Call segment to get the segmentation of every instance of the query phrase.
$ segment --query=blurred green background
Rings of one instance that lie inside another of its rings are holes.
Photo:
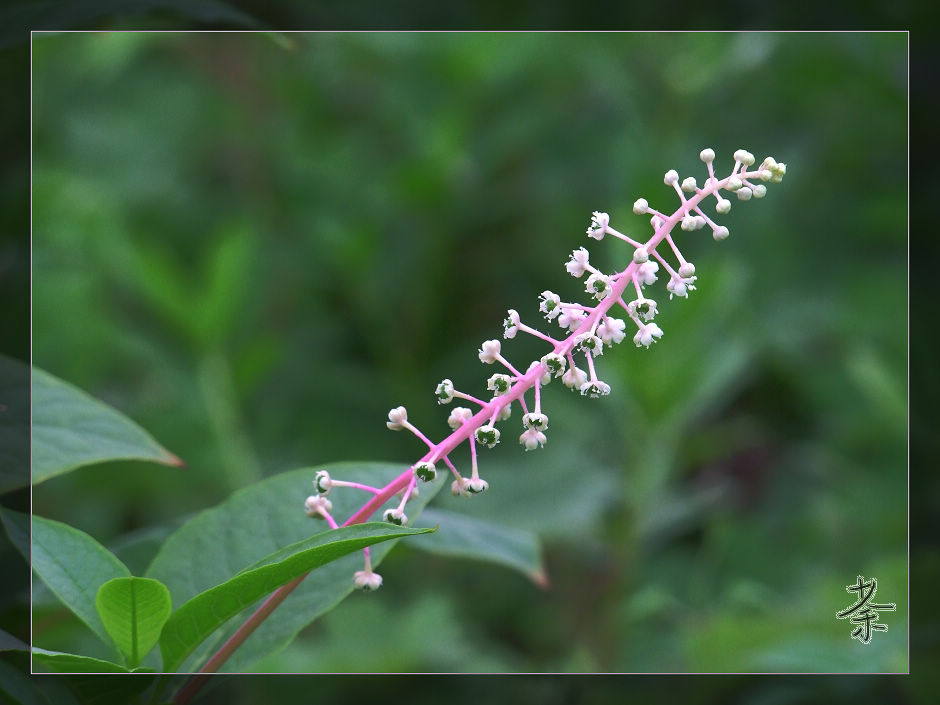
[[[667,168],[702,178],[699,150],[711,146],[724,173],[738,147],[788,163],[788,176],[761,201],[733,204],[728,241],[716,245],[706,233],[681,234],[680,245],[699,273],[691,299],[668,302],[662,279],[654,288],[665,336],[651,351],[621,345],[598,360],[611,397],[589,401],[552,384],[543,400],[552,424],[546,449],[530,454],[508,441],[482,457],[490,492],[467,501],[441,496],[434,504],[535,531],[543,538],[551,588],[545,591],[503,568],[431,557],[401,545],[383,566],[386,586],[374,596],[355,595],[260,667],[272,671],[626,672],[685,671],[899,672],[908,670],[907,507],[906,34],[112,34],[40,35],[33,43],[33,352],[35,364],[117,406],[188,463],[185,470],[127,463],[92,467],[42,484],[33,494],[35,513],[66,521],[113,545],[140,528],[171,524],[269,473],[340,460],[414,460],[421,447],[383,425],[388,408],[406,403],[411,420],[435,438],[448,430],[432,391],[443,376],[480,395],[488,375],[474,353],[482,340],[498,336],[507,307],[536,322],[537,294],[547,287],[570,299],[582,289],[562,268],[569,250],[584,244],[608,271],[627,260],[624,247],[584,236],[592,209],[607,210],[616,228],[645,238],[649,221],[630,212],[637,196],[670,213],[677,199],[661,182]],[[859,645],[835,613],[853,602],[845,589],[860,574],[879,579],[878,600],[898,603],[870,645]],[[77,639],[72,621],[50,612],[36,635],[63,647]],[[531,341],[513,340],[503,348],[520,366],[543,350]]]

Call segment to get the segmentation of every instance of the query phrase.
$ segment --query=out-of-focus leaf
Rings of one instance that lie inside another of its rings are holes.
[[[89,535],[63,523],[39,517],[32,516],[32,567],[39,577],[62,602],[107,643],[112,642],[98,615],[95,605],[95,599],[100,586],[112,578],[129,577],[129,571],[116,557]]]
[[[533,532],[507,527],[491,521],[480,520],[454,512],[431,508],[422,513],[418,525],[430,527],[437,526],[439,531],[412,545],[421,550],[441,555],[478,560],[499,564],[521,572],[538,585],[544,587],[548,581],[541,558],[541,549],[539,539]]]
[[[102,585],[97,592],[95,603],[99,616],[106,630],[125,658],[130,668],[136,668],[144,657],[159,640],[161,631],[172,611],[172,603],[167,587],[155,579],[128,577],[112,579]]]
[[[167,540],[147,572],[147,576],[158,579],[168,586],[175,604],[183,604],[199,594],[231,579],[233,571],[249,567],[271,554],[321,531],[323,525],[305,515],[304,500],[313,490],[312,483],[318,469],[327,469],[333,478],[358,482],[377,487],[384,486],[408,467],[371,463],[342,463],[318,468],[299,469],[271,477],[235,493],[219,505],[201,513],[186,523]],[[352,573],[362,569],[362,556],[353,554],[338,559],[311,573],[233,655],[223,669],[230,671],[245,670],[260,658],[290,642],[298,631],[346,597],[353,589]],[[337,488],[328,495],[333,504],[332,514],[340,523],[362,506],[371,495],[351,489]],[[220,642],[238,626],[236,619],[205,640],[181,666],[187,672],[202,663]],[[431,484],[420,484],[420,495],[407,504],[407,512],[410,522],[417,518],[426,503],[439,489],[443,482],[443,476]],[[369,549],[373,566],[377,566],[396,542],[389,541]],[[399,500],[394,497],[385,506],[394,507]]]
[[[164,669],[173,672],[197,645],[234,615],[279,587],[304,574],[359,549],[393,539],[432,532],[432,529],[414,529],[379,523],[365,523],[325,532],[279,550],[225,582],[198,595],[179,608],[168,622],[160,638]]]
[[[81,655],[61,652],[50,651],[38,648],[32,648],[33,662],[38,663],[47,670],[58,673],[120,673],[141,672],[136,669],[133,671],[120,664],[105,660]]]
[[[32,479],[34,484],[85,465],[114,460],[145,460],[167,465],[180,466],[182,462],[158,443],[138,425],[117,411],[69,384],[35,367],[32,379]]]
[[[11,542],[28,563],[30,560],[30,515],[5,508],[0,508],[0,519]]]
[[[28,460],[29,456],[29,386],[30,374],[28,366],[17,360],[0,355],[0,493],[29,484]]]

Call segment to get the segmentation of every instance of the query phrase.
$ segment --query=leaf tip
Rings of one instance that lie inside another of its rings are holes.
[[[165,456],[164,464],[175,467],[184,468],[188,467],[184,461],[174,454],[169,452],[170,451],[165,451]]]
[[[551,582],[547,574],[543,569],[539,570],[529,574],[529,577],[538,588],[546,591],[551,588]]]

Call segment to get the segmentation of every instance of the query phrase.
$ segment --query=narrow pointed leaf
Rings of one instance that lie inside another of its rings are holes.
[[[129,571],[116,557],[89,535],[68,525],[33,515],[32,522],[32,567],[38,576],[65,605],[107,643],[112,642],[98,615],[95,605],[95,600],[99,587],[113,578],[129,577]]]
[[[175,605],[182,605],[197,595],[231,579],[234,572],[254,565],[283,548],[322,532],[325,527],[323,522],[307,517],[304,512],[304,499],[314,491],[312,482],[318,469],[327,469],[333,478],[363,483],[376,487],[384,486],[408,466],[373,463],[341,463],[320,467],[299,469],[270,477],[235,493],[219,505],[195,516],[168,538],[146,573],[168,585]],[[354,552],[324,565],[311,573],[239,648],[223,667],[223,671],[246,671],[261,658],[289,643],[297,633],[320,615],[334,607],[353,591],[353,573],[363,567],[362,554]],[[198,669],[251,612],[249,607],[216,631],[193,651],[178,670],[187,671]],[[337,487],[328,495],[333,504],[332,514],[341,524],[370,497],[366,492]],[[432,483],[420,485],[420,495],[407,504],[409,523],[417,518],[426,503],[440,488],[446,478],[440,478]],[[370,551],[373,566],[377,567],[397,540],[390,540],[372,547]],[[384,508],[397,505],[401,498],[395,497]],[[382,508],[373,517],[382,517]]]
[[[430,533],[433,529],[414,529],[379,523],[367,523],[324,532],[280,550],[224,583],[198,595],[179,608],[168,621],[161,637],[161,650],[166,671],[172,671],[178,668],[193,649],[214,631],[246,607],[297,577],[359,549],[393,539],[419,534]]]
[[[158,641],[163,628],[172,611],[172,604],[168,589],[159,581],[147,578],[127,577],[110,580],[101,586],[96,597],[96,607],[100,618],[106,630],[126,660],[130,668],[135,668]]]
[[[32,482],[35,484],[85,465],[114,460],[141,460],[177,466],[183,464],[177,457],[165,449],[145,431],[124,415],[73,386],[35,367],[32,373]]]

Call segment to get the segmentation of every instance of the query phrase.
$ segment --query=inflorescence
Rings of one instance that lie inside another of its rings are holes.
[[[714,210],[721,215],[729,213],[732,202],[721,194],[723,190],[743,201],[765,197],[766,187],[762,182],[781,182],[787,166],[768,157],[754,170],[755,156],[744,150],[735,151],[733,172],[719,180],[714,172],[715,151],[706,148],[699,154],[709,173],[701,188],[693,176],[681,180],[675,169],[664,173],[664,184],[674,188],[682,205],[670,216],[652,208],[644,197],[632,204],[635,215],[649,215],[654,234],[643,243],[611,228],[609,214],[595,211],[586,232],[590,238],[600,241],[609,235],[630,245],[630,263],[621,271],[606,275],[590,263],[588,250],[581,246],[572,252],[565,266],[569,274],[584,281],[590,304],[566,302],[550,290],[539,294],[539,314],[562,329],[558,339],[524,323],[516,310],[510,309],[503,323],[503,337],[508,340],[523,332],[543,340],[552,349],[521,372],[503,356],[500,339],[485,340],[477,353],[482,364],[499,365],[506,370],[489,376],[485,387],[493,395],[488,401],[457,390],[451,379],[443,379],[434,390],[439,404],[448,406],[456,399],[473,405],[452,407],[447,422],[453,432],[435,444],[409,421],[404,405],[390,410],[386,427],[394,431],[408,430],[427,446],[427,452],[404,473],[382,488],[334,479],[325,471],[318,472],[314,481],[317,492],[305,500],[306,515],[325,520],[331,528],[337,528],[328,494],[334,488],[355,488],[371,494],[372,498],[343,524],[364,522],[396,493],[402,497],[396,507],[385,510],[382,520],[402,526],[409,520],[404,511],[409,500],[418,495],[418,483],[436,480],[440,462],[453,474],[452,494],[465,497],[487,491],[488,483],[479,476],[477,446],[492,448],[502,439],[497,423],[509,419],[514,401],[522,408],[522,430],[519,441],[527,452],[545,446],[550,421],[542,409],[541,389],[555,378],[583,396],[598,397],[610,394],[610,386],[598,377],[594,359],[627,337],[627,321],[610,313],[617,306],[635,327],[633,343],[647,349],[664,335],[655,319],[659,304],[643,294],[645,289],[667,274],[666,292],[672,297],[687,298],[697,282],[696,267],[685,259],[670,234],[677,224],[683,232],[709,228],[715,241],[724,241],[730,233],[727,227],[716,224],[703,210],[705,200],[715,198]],[[354,574],[354,585],[361,590],[375,590],[382,585],[382,577],[371,569],[369,549],[364,548],[365,569]],[[470,477],[462,476],[450,458],[451,452],[465,441],[470,441]],[[664,240],[675,259],[675,267],[656,249]],[[532,389],[531,412],[524,395]],[[577,366],[582,359],[586,370]]]

